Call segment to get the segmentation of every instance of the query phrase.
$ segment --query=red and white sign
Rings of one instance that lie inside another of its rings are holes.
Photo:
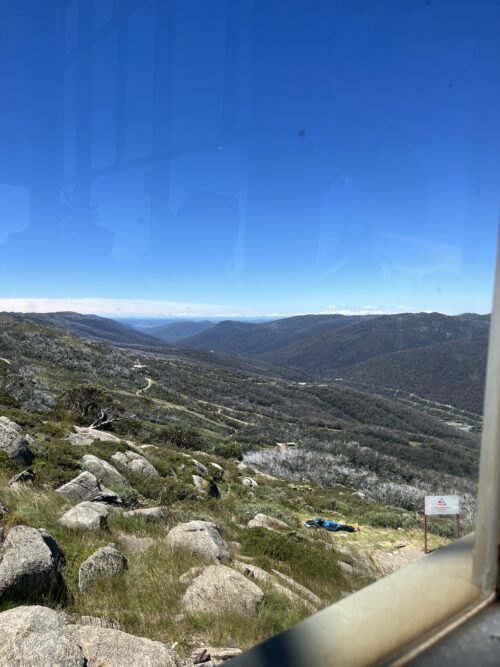
[[[425,496],[425,514],[430,516],[435,515],[456,515],[460,514],[459,500],[459,496],[453,495],[444,495],[440,496]]]

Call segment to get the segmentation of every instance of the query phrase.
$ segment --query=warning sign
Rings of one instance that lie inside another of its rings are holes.
[[[441,496],[425,496],[425,515],[456,515],[460,514],[459,501],[459,496],[453,495],[445,495]]]

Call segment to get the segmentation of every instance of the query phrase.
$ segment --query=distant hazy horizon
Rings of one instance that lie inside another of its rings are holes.
[[[40,313],[75,312],[84,315],[94,315],[116,319],[150,319],[155,320],[202,319],[220,321],[226,319],[259,320],[280,319],[290,317],[309,315],[381,315],[437,312],[441,314],[453,316],[469,313],[481,315],[490,314],[490,310],[485,312],[471,311],[448,312],[430,309],[420,310],[402,306],[393,309],[387,308],[383,309],[373,306],[365,306],[359,310],[332,307],[323,311],[273,312],[243,312],[210,305],[196,304],[181,304],[168,302],[141,300],[73,299],[10,299],[0,298],[0,311],[22,313]]]

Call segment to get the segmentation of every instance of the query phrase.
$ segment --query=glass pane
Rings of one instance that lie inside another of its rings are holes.
[[[132,635],[161,641],[183,659],[207,646],[245,649],[395,570],[424,557],[424,497],[435,496],[428,521],[428,551],[439,549],[473,528],[497,228],[500,169],[499,3],[288,0],[27,0],[21,3],[0,2],[0,139],[0,451],[0,498],[10,507],[4,530],[47,529],[66,556],[58,590],[41,588],[34,600],[21,593],[19,603],[59,604],[77,617],[101,617]],[[95,583],[98,557],[111,541],[116,545],[110,572]],[[435,514],[458,495],[460,516]],[[0,618],[13,603],[0,595]],[[83,532],[73,531],[77,521],[88,521]]]

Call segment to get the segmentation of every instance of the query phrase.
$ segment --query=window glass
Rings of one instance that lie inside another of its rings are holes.
[[[13,511],[5,526],[46,528],[67,555],[58,602],[74,615],[106,617],[130,634],[165,642],[182,660],[205,645],[247,648],[425,555],[424,497],[459,498],[459,514],[428,518],[427,552],[438,550],[473,528],[499,206],[500,158],[499,5],[496,1],[407,0],[46,0],[0,1],[0,497]],[[103,516],[77,538],[63,517],[81,501],[104,501]],[[88,558],[112,541],[120,553],[111,577],[91,583]],[[18,474],[28,485],[16,496],[9,483]],[[231,591],[231,595],[207,593],[200,607],[197,589]],[[83,472],[91,476],[92,491],[74,481]],[[9,604],[0,601],[0,621]],[[44,590],[34,602],[48,603]]]

